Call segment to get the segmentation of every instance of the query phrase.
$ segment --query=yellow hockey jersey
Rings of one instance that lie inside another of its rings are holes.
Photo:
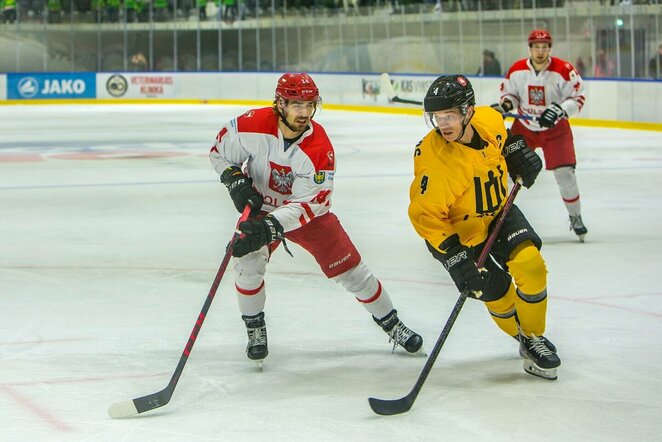
[[[416,147],[414,155],[414,179],[410,187],[410,203],[408,211],[411,222],[417,233],[439,251],[441,243],[454,233],[458,234],[462,243],[468,246],[475,246],[486,240],[489,226],[505,202],[508,190],[507,169],[502,149],[507,137],[507,133],[501,114],[489,107],[476,107],[474,115],[469,123],[487,144],[484,148],[478,150],[457,142],[448,142],[435,129],[428,133]]]

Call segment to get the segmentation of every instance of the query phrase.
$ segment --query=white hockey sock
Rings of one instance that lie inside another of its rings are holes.
[[[361,261],[357,266],[334,278],[336,282],[340,284],[348,291],[353,294],[369,313],[378,319],[385,317],[393,308],[392,302],[389,295],[365,264]]]
[[[239,309],[242,315],[249,316],[255,316],[264,310],[266,299],[266,292],[264,282],[263,282],[260,287],[254,290],[246,290],[236,286]]]
[[[574,216],[581,215],[581,207],[579,190],[575,174],[575,168],[570,166],[564,166],[553,170],[554,176],[558,184],[563,201],[570,216]]]
[[[235,285],[238,299],[239,308],[242,315],[249,316],[253,316],[258,314],[264,309],[266,298],[266,293],[264,281],[264,277],[268,260],[268,251],[266,246],[258,251],[251,253],[240,258],[234,258]]]

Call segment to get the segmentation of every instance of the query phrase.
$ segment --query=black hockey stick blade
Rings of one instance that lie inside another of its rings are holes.
[[[125,418],[135,416],[141,413],[161,407],[167,404],[171,398],[173,393],[173,389],[170,385],[162,391],[134,399],[115,403],[110,406],[108,410],[109,416],[113,418]]]
[[[393,400],[385,400],[373,398],[369,398],[369,402],[372,409],[375,413],[382,415],[392,415],[404,413],[409,411],[421,390],[453,326],[464,304],[467,297],[466,293],[462,293],[459,297],[443,329],[428,358],[424,367],[410,392],[405,396],[399,399]]]
[[[369,402],[371,408],[376,414],[383,415],[393,415],[405,413],[410,410],[414,402],[410,394],[399,399],[389,400],[381,399],[370,397]]]
[[[397,96],[395,96],[390,100],[393,102],[408,104],[412,104],[420,106],[423,105],[423,102],[415,100],[404,99]]]

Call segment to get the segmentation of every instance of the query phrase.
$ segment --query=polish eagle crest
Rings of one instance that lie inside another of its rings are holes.
[[[292,190],[292,186],[294,179],[294,174],[291,167],[279,165],[270,161],[271,171],[269,179],[269,187],[273,190],[284,195],[290,195]]]

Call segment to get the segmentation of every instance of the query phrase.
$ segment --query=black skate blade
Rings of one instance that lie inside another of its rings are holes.
[[[523,362],[523,367],[525,371],[529,374],[548,380],[552,381],[557,380],[557,368],[545,369],[538,366],[531,361],[525,358]]]

